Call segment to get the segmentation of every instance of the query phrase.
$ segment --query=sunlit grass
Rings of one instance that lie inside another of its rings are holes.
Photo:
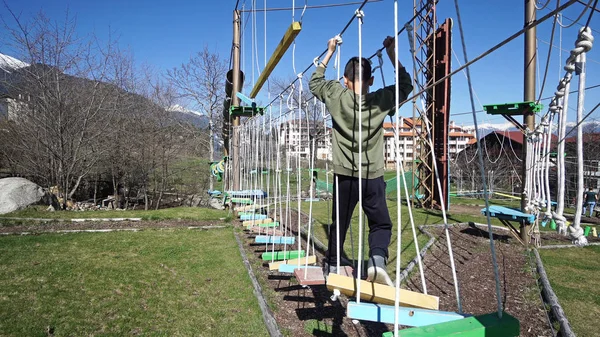
[[[52,212],[46,211],[44,206],[34,206],[0,216],[0,220],[3,218],[34,218],[51,219],[102,218],[140,218],[144,220],[162,220],[175,219],[198,220],[217,220],[228,217],[227,211],[210,208],[186,207],[178,207],[155,210],[125,210],[79,211],[58,211]]]
[[[47,336],[49,328],[53,336],[128,335],[197,336],[238,335],[267,336],[259,306],[231,229],[215,229],[207,231],[173,230],[92,234],[80,234],[0,237],[0,336]]]
[[[544,249],[539,252],[552,287],[557,296],[562,307],[576,335],[581,336],[596,336],[598,331],[595,323],[600,315],[600,287],[598,283],[598,272],[600,268],[600,246],[589,246],[582,248]]]

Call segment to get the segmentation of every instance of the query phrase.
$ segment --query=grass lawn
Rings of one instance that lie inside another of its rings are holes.
[[[84,336],[88,335],[211,336],[227,335],[242,336],[264,336],[268,334],[264,326],[261,312],[231,229],[216,229],[205,231],[177,230],[150,230],[139,232],[118,232],[98,234],[82,233],[78,234],[0,237],[0,336],[47,336],[47,328],[51,329],[54,336]]]
[[[559,299],[561,305],[569,320],[576,335],[581,336],[594,336],[598,334],[597,322],[600,315],[600,287],[598,283],[598,270],[600,270],[600,246],[589,246],[584,248],[543,249],[539,252],[552,287]]]
[[[159,220],[176,219],[199,220],[218,220],[224,218],[229,219],[228,211],[220,210],[209,208],[187,207],[177,207],[164,209],[143,211],[145,210],[132,210],[122,211],[118,210],[88,211],[84,212],[78,211],[59,211],[51,212],[45,211],[45,206],[33,206],[21,210],[6,214],[0,216],[0,221],[4,218],[32,218],[55,219],[95,218],[140,218],[143,220]]]

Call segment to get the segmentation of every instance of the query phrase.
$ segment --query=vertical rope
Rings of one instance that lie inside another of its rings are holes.
[[[363,194],[362,187],[362,141],[363,137],[362,130],[362,87],[363,83],[362,68],[362,26],[364,13],[360,10],[357,10],[355,14],[358,20],[359,68],[359,87],[358,122],[359,128],[358,135],[359,133],[358,150],[359,154],[358,169],[358,203],[359,211],[358,216],[359,220],[359,241],[358,245],[359,249],[359,255],[358,264],[357,279],[361,280],[363,253],[363,241],[363,221],[362,198]],[[357,289],[357,303],[360,303],[361,285],[362,282],[358,282]]]
[[[396,263],[395,291],[394,310],[394,336],[398,336],[399,324],[400,286],[401,254],[402,230],[401,232],[402,222],[402,214],[401,209],[402,203],[399,178],[400,170],[398,163],[401,163],[405,159],[400,157],[399,134],[400,121],[399,118],[399,111],[395,111],[395,115],[396,131],[394,135],[395,147],[397,200],[397,243],[396,248],[397,252]],[[398,64],[397,60],[394,60],[395,78],[395,102],[394,107],[398,107],[400,105],[399,98],[399,88],[398,83],[399,81]],[[394,32],[398,32],[398,5],[397,0],[394,0]],[[394,47],[397,55],[399,49],[398,38],[394,38]],[[383,79],[383,71],[381,69],[382,75]],[[416,255],[420,255],[418,251]]]
[[[477,142],[480,171],[482,178],[484,197],[486,209],[489,209],[489,198],[486,179],[485,178],[483,155],[481,150],[480,137],[474,100],[469,67],[467,67],[466,72],[468,80],[471,106]],[[492,228],[491,224],[490,213],[486,211],[486,219],[487,223],[490,243],[490,248],[492,255],[492,262],[494,270],[498,317],[502,318],[502,299],[498,267]],[[466,63],[468,60],[464,36],[458,3],[458,0],[454,1],[456,10],[464,58]],[[462,314],[462,308],[460,302],[460,296],[458,291],[457,282],[455,279],[457,300],[459,304],[458,310]],[[451,259],[452,263],[454,263],[452,257]]]
[[[302,179],[301,168],[301,156],[300,151],[296,151],[297,159],[297,192],[298,226],[298,254],[300,254],[301,248],[301,230],[302,226],[301,217],[301,205],[302,201],[301,194],[301,183]],[[302,74],[299,74],[298,99],[298,118],[299,142],[298,149],[300,150],[302,146]],[[299,265],[300,259],[298,259],[298,267]]]

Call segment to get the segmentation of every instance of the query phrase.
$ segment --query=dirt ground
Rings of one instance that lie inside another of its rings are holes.
[[[347,299],[343,295],[340,301],[334,302],[330,300],[331,293],[323,286],[301,287],[292,276],[269,271],[266,266],[255,271],[267,287],[273,291],[269,297],[275,304],[275,316],[281,330],[290,336],[380,336],[383,332],[392,331],[393,326],[384,324],[362,321],[357,325],[345,316]],[[553,336],[538,290],[536,281],[529,266],[530,261],[524,250],[507,232],[499,231],[494,233],[500,281],[502,304],[505,311],[521,321],[521,336]],[[449,233],[453,247],[454,257],[460,288],[460,297],[464,313],[476,315],[495,312],[497,308],[494,277],[487,231],[466,225],[451,226]],[[438,239],[423,260],[425,277],[428,293],[440,297],[440,310],[457,312],[457,303],[446,243],[445,231],[438,227],[431,227],[427,230]],[[404,287],[412,290],[422,292],[421,280],[418,273],[414,273]],[[257,259],[264,250],[264,246],[258,247],[249,245],[249,253]]]
[[[346,317],[346,306],[348,299],[342,295],[338,301],[330,300],[331,292],[323,286],[301,287],[292,276],[268,270],[268,265],[259,258],[266,246],[253,244],[253,235],[246,232],[243,236],[247,255],[256,276],[262,286],[264,295],[271,307],[279,328],[285,336],[380,336],[384,332],[393,330],[391,325],[362,321],[356,324]],[[540,297],[533,269],[533,262],[520,244],[506,231],[494,229],[494,238],[499,275],[502,305],[505,311],[521,321],[521,336],[555,336]],[[460,289],[460,296],[463,312],[475,315],[497,311],[496,289],[487,228],[470,225],[450,226],[449,230]],[[427,231],[437,239],[423,260],[425,280],[429,294],[440,297],[440,310],[457,311],[457,302],[446,242],[446,233],[442,227],[427,227]],[[22,225],[0,226],[0,233],[42,232],[63,230],[186,227],[214,226],[221,223],[182,220],[167,221],[85,222],[81,223],[61,222],[52,222],[39,225]],[[404,287],[421,293],[421,280],[416,268]],[[570,244],[569,239],[554,233],[543,233],[542,241],[557,244]],[[461,211],[470,212],[480,207],[464,206]],[[318,261],[322,261],[322,251],[316,250]],[[459,212],[456,207],[452,212]]]

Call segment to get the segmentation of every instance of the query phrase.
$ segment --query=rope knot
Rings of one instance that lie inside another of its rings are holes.
[[[355,14],[356,18],[361,19],[361,21],[364,16],[364,12],[362,10],[358,9],[355,12]]]
[[[342,45],[343,41],[341,36],[339,34],[334,37],[336,41],[337,46],[338,45]]]

